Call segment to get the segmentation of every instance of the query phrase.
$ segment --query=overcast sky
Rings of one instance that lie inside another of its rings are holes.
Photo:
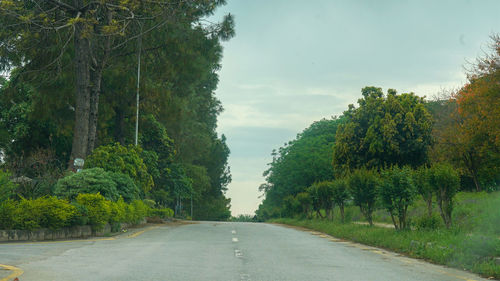
[[[228,0],[228,4],[220,9],[213,19],[220,19],[223,14],[231,13],[236,19],[236,36],[224,44],[224,55],[217,94],[225,109],[219,118],[218,132],[226,135],[231,154],[229,161],[233,180],[226,195],[232,199],[232,215],[253,214],[262,199],[257,187],[264,182],[262,174],[271,160],[270,153],[292,139],[314,121],[340,114],[361,96],[360,91],[363,86],[378,86],[384,89],[393,88],[401,92],[414,92],[418,95],[432,97],[444,89],[458,88],[466,82],[464,66],[488,49],[489,35],[500,32],[500,0],[482,1],[455,0],[445,1],[406,1],[402,0],[386,1],[344,1],[242,0]]]

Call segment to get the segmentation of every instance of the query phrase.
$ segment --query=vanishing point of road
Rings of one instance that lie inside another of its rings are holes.
[[[110,281],[143,280],[147,281],[180,280],[341,280],[416,280],[420,281],[431,280],[487,280],[467,272],[435,265],[406,257],[379,249],[343,241],[316,232],[299,230],[272,224],[254,223],[237,223],[201,222],[177,226],[163,225],[144,229],[131,235],[126,233],[112,238],[49,242],[15,243],[0,244],[1,281],[8,280],[7,276],[19,275],[19,281],[40,281],[97,280]]]

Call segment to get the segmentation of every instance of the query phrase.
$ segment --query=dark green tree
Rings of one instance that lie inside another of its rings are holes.
[[[273,160],[264,174],[267,183],[261,186],[260,190],[265,193],[266,198],[263,208],[268,204],[278,208],[283,207],[283,199],[289,195],[294,196],[305,190],[316,182],[328,181],[333,179],[333,174],[331,166],[332,158],[332,148],[335,141],[335,136],[338,126],[343,122],[344,118],[334,118],[330,120],[324,119],[313,123],[301,133],[297,135],[296,139],[287,143],[277,151],[272,151]]]
[[[354,170],[354,171],[348,175],[347,180],[350,195],[352,196],[354,204],[359,207],[361,212],[369,224],[373,225],[372,215],[376,207],[377,196],[378,192],[381,182],[377,172],[373,170],[368,170],[365,168]]]
[[[408,208],[412,203],[417,192],[413,180],[413,171],[407,166],[401,168],[395,166],[382,170],[382,182],[379,189],[379,194],[383,207],[390,213],[395,229],[406,229],[409,227],[407,218]]]
[[[431,167],[430,181],[436,195],[436,199],[442,219],[448,229],[452,224],[453,199],[460,185],[458,172],[449,164],[445,163],[441,163],[435,164]]]
[[[346,180],[342,178],[340,178],[332,181],[331,185],[332,193],[332,199],[335,205],[339,206],[339,207],[341,219],[342,222],[346,222],[345,221],[344,207],[346,202],[349,198],[348,187]]]
[[[371,87],[364,87],[362,91],[363,98],[358,100],[358,109],[350,104],[348,110],[344,112],[347,122],[338,127],[337,140],[334,147],[333,164],[336,173],[344,173],[354,169],[363,167],[380,169],[389,166],[396,165],[400,166],[409,165],[415,168],[427,162],[428,158],[428,150],[431,144],[432,119],[425,106],[424,99],[419,97],[412,93],[398,95],[395,90],[389,89],[385,97],[381,88]]]

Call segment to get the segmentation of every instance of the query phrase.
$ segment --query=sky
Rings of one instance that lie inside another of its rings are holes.
[[[466,68],[478,57],[488,51],[489,36],[500,31],[500,1],[462,0],[439,1],[405,0],[384,1],[284,0],[228,0],[228,4],[220,8],[210,21],[218,21],[227,13],[234,15],[236,36],[223,44],[224,52],[216,94],[226,110],[219,116],[218,133],[226,135],[231,154],[229,160],[232,177],[226,196],[230,198],[232,215],[253,214],[263,198],[257,187],[266,181],[262,174],[269,166],[272,149],[278,149],[315,121],[340,115],[361,96],[361,87],[372,86],[395,89],[399,92],[413,92],[420,96],[434,98],[440,93],[458,88],[466,82]]]

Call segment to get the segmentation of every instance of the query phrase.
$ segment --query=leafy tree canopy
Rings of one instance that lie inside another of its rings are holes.
[[[334,147],[333,164],[336,171],[342,173],[362,167],[375,168],[379,169],[393,165],[409,165],[415,168],[427,162],[427,153],[431,143],[432,118],[425,107],[424,99],[419,97],[412,93],[397,94],[395,90],[389,89],[385,97],[381,88],[371,87],[364,87],[362,91],[363,98],[358,100],[358,109],[350,104],[348,110],[344,112],[347,122],[338,127],[337,140]]]

